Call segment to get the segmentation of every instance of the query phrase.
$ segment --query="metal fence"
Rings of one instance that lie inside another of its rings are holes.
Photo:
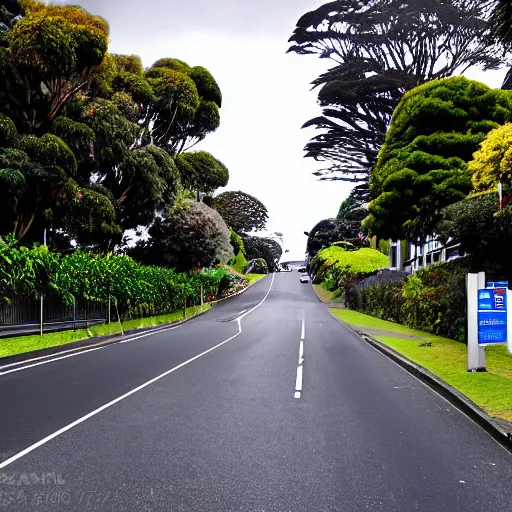
[[[93,301],[77,300],[73,305],[68,306],[59,298],[49,298],[37,299],[26,297],[15,297],[0,301],[0,338],[15,335],[29,334],[87,327],[87,326],[104,322],[108,319],[107,305]]]
[[[397,282],[404,281],[408,278],[410,274],[406,272],[402,272],[388,269],[383,269],[376,272],[375,274],[370,276],[363,280],[351,285],[351,289],[358,292],[365,288],[373,285],[377,285],[388,284]]]

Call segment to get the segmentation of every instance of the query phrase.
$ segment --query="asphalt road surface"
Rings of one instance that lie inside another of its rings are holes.
[[[314,512],[318,511],[429,512],[510,512],[512,508],[512,456],[463,414],[336,321],[314,295],[310,284],[300,284],[298,272],[270,275],[242,295],[222,303],[208,313],[183,326],[81,354],[37,360],[27,365],[0,369],[0,510],[57,511]]]

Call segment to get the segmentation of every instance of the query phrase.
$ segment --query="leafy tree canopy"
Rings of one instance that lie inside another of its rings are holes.
[[[503,264],[510,268],[510,253],[512,249],[512,207],[508,206],[499,212],[499,200],[497,192],[490,192],[469,197],[449,206],[442,211],[442,219],[438,226],[437,231],[442,239],[446,240],[451,237],[460,242],[463,250],[470,254],[477,263],[489,261],[495,264]]]
[[[278,263],[282,255],[282,248],[278,242],[270,238],[254,236],[245,235],[244,233],[243,240],[246,251],[246,259],[249,260],[263,259],[266,263],[270,271],[276,271]]]
[[[498,183],[503,183],[509,190],[512,186],[512,124],[508,123],[493,130],[488,133],[480,148],[474,155],[473,160],[469,162],[468,166],[472,174],[472,182],[476,191],[483,191],[495,189]]]
[[[155,100],[147,109],[145,120],[146,126],[153,125],[153,137],[155,143],[173,155],[177,155],[189,149],[205,138],[207,134],[216,130],[220,124],[219,108],[221,107],[222,95],[219,86],[209,71],[202,67],[191,67],[184,62],[177,59],[164,58],[156,61],[146,73],[146,77],[155,94]]]
[[[91,15],[78,6],[63,6],[47,5],[37,2],[30,2],[26,10],[26,14],[8,31],[7,38],[8,48],[0,48],[0,111],[12,119],[21,133],[45,134],[51,123],[70,99],[88,84],[92,75],[104,59],[108,45],[108,24],[102,18]]]
[[[293,44],[288,51],[302,55],[309,54],[332,60],[335,65],[313,82],[314,87],[320,87],[319,100],[324,114],[309,121],[303,127],[312,127],[322,131],[306,147],[306,157],[332,163],[329,168],[316,174],[338,173],[338,179],[349,181],[367,181],[369,173],[375,164],[394,110],[404,93],[424,82],[462,73],[471,66],[481,66],[485,69],[495,69],[500,65],[499,48],[488,41],[489,27],[487,23],[490,0],[433,0],[429,1],[375,0],[364,2],[357,0],[339,0],[328,2],[300,18],[290,40]]]
[[[370,182],[373,200],[368,208],[370,213],[363,226],[369,233],[385,239],[411,239],[423,238],[434,231],[442,208],[462,199],[471,191],[471,175],[467,164],[489,131],[510,119],[512,111],[512,99],[509,92],[491,89],[485,85],[462,77],[457,77],[424,84],[406,94],[397,108]]]
[[[338,240],[338,236],[336,223],[336,219],[324,219],[316,224],[309,233],[305,232],[308,237],[306,250],[310,258],[313,258],[321,250],[328,247]]]
[[[229,172],[225,165],[209,153],[204,151],[198,151],[196,152],[189,152],[178,155],[175,159],[176,164],[180,173],[182,183],[184,188],[205,193],[210,193],[219,188],[227,185],[229,178]]]
[[[268,216],[267,208],[256,198],[246,193],[239,191],[234,192],[225,192],[214,198],[212,205],[221,215],[227,224],[229,226],[239,233],[246,233],[265,229]]]

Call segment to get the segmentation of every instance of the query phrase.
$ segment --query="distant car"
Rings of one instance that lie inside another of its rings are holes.
[[[307,283],[309,282],[309,278],[308,274],[302,274],[300,278],[300,283]]]
[[[299,268],[298,267],[298,272],[304,273],[305,271],[306,273],[306,269],[303,267]]]

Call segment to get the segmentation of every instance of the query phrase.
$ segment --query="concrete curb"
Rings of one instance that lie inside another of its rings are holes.
[[[482,428],[498,442],[510,451],[512,451],[512,432],[504,426],[500,425],[497,420],[489,415],[466,396],[456,389],[451,386],[438,376],[389,347],[369,336],[357,330],[357,328],[339,319],[328,310],[331,316],[377,350],[400,366],[427,385],[443,397],[449,401],[452,405],[465,414]]]

